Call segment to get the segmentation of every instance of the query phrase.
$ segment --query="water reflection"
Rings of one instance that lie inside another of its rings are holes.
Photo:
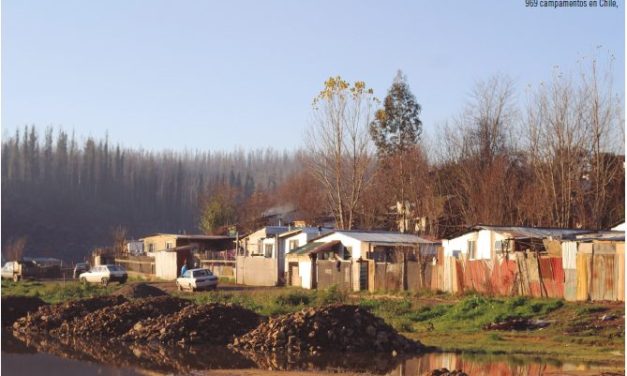
[[[563,363],[557,360],[526,357],[475,355],[447,353],[431,353],[408,358],[396,357],[386,354],[356,354],[334,353],[322,355],[296,357],[272,353],[236,352],[223,347],[211,346],[164,347],[157,344],[141,345],[110,342],[86,341],[75,338],[61,339],[42,335],[13,337],[12,333],[2,331],[2,354],[15,354],[10,359],[21,354],[46,353],[55,355],[57,363],[65,360],[70,368],[81,362],[92,367],[94,363],[127,370],[134,370],[139,373],[146,371],[170,374],[187,374],[205,370],[228,369],[258,369],[260,373],[284,370],[307,372],[313,374],[322,372],[326,373],[345,372],[398,376],[422,375],[434,369],[461,369],[470,375],[491,375],[516,376],[554,374],[568,374],[575,371],[590,370],[602,371],[621,367],[608,367],[599,365]],[[37,357],[30,356],[29,362],[41,362]],[[7,362],[3,360],[3,371]]]
[[[41,353],[50,353],[62,358],[100,363],[120,367],[132,367],[167,373],[187,374],[193,370],[214,369],[234,369],[255,368],[255,363],[239,354],[233,352],[226,348],[217,346],[193,346],[179,347],[175,346],[167,347],[155,344],[140,345],[115,342],[103,342],[92,340],[85,340],[78,338],[59,338],[43,335],[35,335],[25,336],[18,333],[13,334],[24,343],[26,347]],[[5,338],[10,336],[3,334],[3,343],[2,352],[6,351],[4,347]]]

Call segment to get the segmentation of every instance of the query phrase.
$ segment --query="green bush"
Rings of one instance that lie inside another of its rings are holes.
[[[325,305],[339,303],[343,303],[347,301],[348,295],[346,291],[338,288],[337,285],[333,285],[327,289],[322,291],[319,293],[318,300],[321,305]]]
[[[298,291],[293,291],[286,294],[278,295],[275,299],[275,303],[279,305],[294,306],[310,305],[315,299],[312,295],[313,294],[302,291],[296,290]]]

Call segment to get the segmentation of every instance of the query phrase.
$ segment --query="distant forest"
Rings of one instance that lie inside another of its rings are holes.
[[[45,129],[42,135],[35,127],[25,127],[2,142],[2,237],[3,245],[25,237],[27,255],[54,256],[77,260],[82,258],[96,246],[111,246],[114,232],[121,225],[130,237],[139,237],[153,232],[198,233],[199,207],[202,196],[217,186],[231,186],[238,189],[244,197],[251,197],[255,191],[273,191],[296,168],[295,157],[291,154],[270,149],[250,151],[216,152],[153,152],[129,149],[110,144],[109,140],[88,138],[80,144],[74,135],[62,130]]]

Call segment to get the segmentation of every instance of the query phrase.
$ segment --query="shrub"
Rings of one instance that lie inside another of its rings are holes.
[[[322,291],[318,297],[320,304],[325,305],[337,303],[342,303],[346,301],[348,297],[348,295],[346,291],[338,288],[337,285],[333,285],[327,289]]]

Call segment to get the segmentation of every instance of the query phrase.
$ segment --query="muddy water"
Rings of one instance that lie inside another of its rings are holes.
[[[394,375],[422,375],[427,372],[438,368],[462,369],[470,375],[494,375],[509,376],[570,374],[575,375],[586,375],[599,374],[604,371],[616,371],[616,367],[581,363],[564,363],[557,360],[499,356],[478,356],[447,353],[432,353],[406,358],[380,354],[331,354],[324,356],[290,357],[267,354],[233,352],[222,347],[209,346],[180,348],[143,345],[116,345],[91,341],[63,340],[47,337],[16,338],[9,332],[2,331],[1,371],[3,375],[61,375],[66,376],[95,374],[104,375],[189,374],[236,374],[243,373],[251,375],[272,374],[282,371],[289,371],[293,374],[325,374],[336,373]]]

